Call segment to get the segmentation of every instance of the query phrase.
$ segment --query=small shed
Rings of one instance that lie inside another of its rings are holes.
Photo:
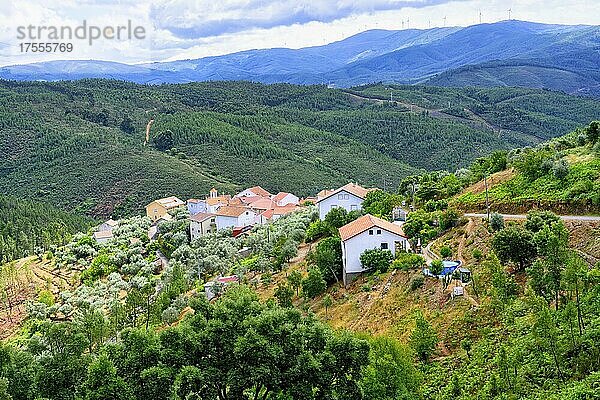
[[[459,276],[459,278],[462,283],[466,283],[470,282],[472,278],[472,274],[470,270],[466,268],[462,267],[458,267],[456,271]]]

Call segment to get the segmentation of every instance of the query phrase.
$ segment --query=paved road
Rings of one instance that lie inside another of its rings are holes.
[[[589,222],[600,221],[600,216],[585,216],[565,215],[561,215],[560,218],[567,221],[585,221]],[[506,219],[526,219],[527,215],[505,214],[500,214]],[[467,213],[463,215],[466,217],[483,218],[487,218],[487,214]]]

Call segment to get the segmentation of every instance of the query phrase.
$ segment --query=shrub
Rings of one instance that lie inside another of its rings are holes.
[[[38,296],[38,302],[45,304],[50,307],[54,305],[55,303],[55,298],[52,292],[48,290],[41,290]]]
[[[422,287],[424,283],[424,277],[421,275],[417,276],[411,281],[411,291],[414,291]]]
[[[430,267],[429,269],[432,274],[437,276],[440,275],[443,269],[443,262],[440,260],[435,260],[431,262]]]
[[[504,218],[501,214],[497,213],[492,213],[490,216],[490,227],[493,232],[496,232],[504,228]]]
[[[261,276],[261,283],[266,286],[267,285],[269,285],[272,281],[272,274],[269,272],[265,273],[264,272]]]
[[[367,269],[382,272],[386,272],[389,268],[392,261],[394,257],[390,250],[374,249],[369,249],[371,250],[366,250],[361,254],[360,259],[361,264]]]
[[[568,163],[564,160],[561,159],[555,163],[552,169],[553,174],[556,179],[562,180],[566,178],[569,172],[569,167]]]
[[[409,270],[422,268],[425,264],[425,260],[422,256],[417,254],[407,253],[399,252],[401,253],[397,253],[397,258],[392,262],[391,269],[399,269],[403,271],[409,271]]]
[[[478,249],[477,248],[473,250],[472,253],[473,258],[475,258],[478,262],[483,257],[483,253]]]
[[[311,268],[309,271],[308,276],[302,280],[302,291],[305,296],[310,298],[314,298],[322,293],[326,290],[327,284],[318,268]]]
[[[452,250],[447,246],[443,246],[440,250],[440,254],[442,258],[448,258],[452,256]]]
[[[276,298],[279,305],[286,308],[292,307],[292,299],[294,294],[294,290],[288,285],[284,284],[279,284],[276,288],[274,292],[274,297]]]

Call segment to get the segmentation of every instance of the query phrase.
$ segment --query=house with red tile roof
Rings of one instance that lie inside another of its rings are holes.
[[[216,214],[208,213],[198,213],[191,216],[190,219],[190,237],[192,241],[197,239],[200,237],[210,233],[216,232],[217,228],[216,223]]]
[[[294,205],[298,205],[299,203],[299,198],[293,194],[285,192],[279,192],[278,194],[272,197],[272,200],[279,206]]]
[[[244,227],[254,225],[257,213],[245,207],[233,206],[222,206],[215,212],[216,216],[216,224],[217,230],[228,229],[226,228]]]
[[[399,251],[406,251],[410,250],[410,244],[401,226],[367,214],[339,228],[342,250],[343,272],[343,280],[345,285],[351,282],[356,276],[365,271],[365,269],[360,261],[360,257],[365,250],[372,249],[379,249],[388,250],[395,254]]]
[[[251,197],[255,196],[262,197],[269,197],[269,198],[273,195],[266,190],[260,186],[255,186],[244,190],[236,195],[234,196],[237,197]]]
[[[322,221],[332,208],[341,207],[347,210],[348,212],[362,209],[362,203],[366,196],[370,191],[377,190],[376,188],[368,189],[354,183],[349,183],[333,191],[324,191],[320,192],[321,197],[318,198],[317,203],[320,218]]]
[[[259,198],[249,204],[248,203],[248,207],[258,212],[262,212],[262,211],[274,209],[277,205],[276,202],[269,198]]]

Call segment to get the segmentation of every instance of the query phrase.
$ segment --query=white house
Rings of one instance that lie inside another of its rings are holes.
[[[97,230],[98,232],[107,231],[111,231],[118,226],[118,222],[113,220],[114,219],[110,219],[99,225],[99,226]]]
[[[221,206],[216,212],[216,226],[218,230],[229,228],[242,227],[254,225],[256,218],[256,213],[253,211],[243,207],[227,206]]]
[[[269,198],[273,195],[267,191],[263,188],[259,186],[255,186],[250,188],[246,189],[239,193],[234,196],[237,197],[267,197]]]
[[[380,249],[389,250],[394,254],[398,251],[407,251],[411,248],[409,242],[400,225],[394,224],[371,215],[367,214],[344,226],[339,229],[342,244],[343,276],[343,280],[345,285],[352,281],[356,276],[365,270],[360,261],[360,256],[365,250],[372,249]]]
[[[293,194],[284,192],[279,192],[278,194],[272,197],[272,199],[276,204],[278,206],[294,205],[298,205],[300,200],[298,197]]]
[[[190,237],[192,241],[197,239],[202,236],[216,231],[216,215],[208,213],[198,213],[191,216],[190,219]]]
[[[361,209],[363,201],[368,193],[375,189],[367,189],[353,183],[348,183],[348,184],[338,189],[331,192],[328,191],[324,196],[318,199],[317,203],[319,210],[319,215],[321,220],[323,220],[332,208],[341,207],[347,210],[348,212]]]
[[[208,211],[207,204],[206,200],[196,199],[188,199],[186,203],[187,204],[187,208],[191,216],[200,213],[205,213]]]

